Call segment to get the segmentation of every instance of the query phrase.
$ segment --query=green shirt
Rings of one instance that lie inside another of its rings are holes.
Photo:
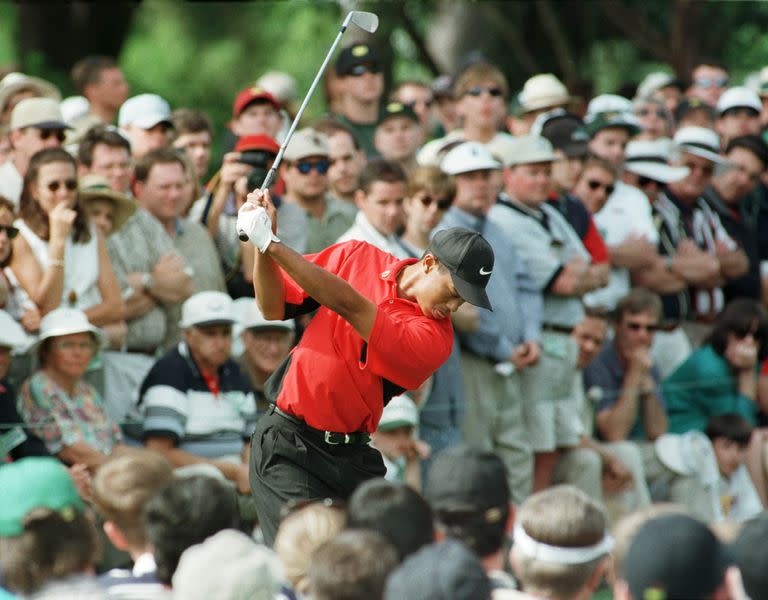
[[[354,133],[355,138],[368,159],[373,158],[378,156],[374,141],[376,128],[376,123],[361,123],[353,122],[343,115],[337,114],[333,117],[350,128]]]
[[[670,433],[684,433],[692,430],[705,431],[709,417],[727,413],[737,413],[749,421],[752,425],[756,425],[757,407],[754,401],[739,392],[736,377],[725,358],[718,354],[711,345],[706,345],[694,351],[682,365],[663,382],[662,389],[668,412]]]
[[[357,209],[353,204],[336,198],[326,193],[325,202],[325,208],[321,219],[317,219],[312,214],[307,213],[306,245],[304,250],[308,254],[316,253],[336,243],[337,239],[351,227],[354,222]]]

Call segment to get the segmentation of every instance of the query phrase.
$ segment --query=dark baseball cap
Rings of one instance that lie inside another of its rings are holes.
[[[726,569],[733,562],[726,548],[703,522],[686,515],[675,514],[662,516],[651,520],[641,527],[631,543],[624,563],[624,578],[629,586],[632,598],[662,598],[666,600],[689,600],[697,598],[708,598],[723,583]]]
[[[589,138],[584,129],[584,122],[577,115],[563,111],[557,113],[553,111],[551,115],[542,119],[540,130],[540,135],[548,139],[552,144],[554,148],[561,151],[569,158],[580,158],[587,155]]]
[[[473,513],[485,523],[489,524],[497,522],[506,516],[510,501],[510,492],[507,481],[507,474],[503,463],[497,455],[491,452],[465,446],[458,446],[441,451],[435,458],[429,470],[424,494],[438,516],[442,513]]]
[[[689,113],[696,110],[700,110],[706,113],[708,118],[713,121],[716,119],[717,115],[716,109],[698,98],[688,98],[680,102],[674,112],[674,118],[676,122],[680,121]]]
[[[741,572],[744,586],[749,597],[753,599],[768,598],[768,544],[765,543],[768,538],[768,515],[764,512],[744,523],[740,533],[731,545],[731,551]]]
[[[462,228],[455,227],[439,231],[433,236],[428,249],[449,271],[454,285],[460,296],[466,301],[476,306],[492,310],[491,304],[485,289],[490,279],[494,263],[494,253],[489,243],[478,233]]]
[[[418,124],[420,119],[409,105],[398,102],[389,102],[384,106],[380,112],[377,123],[377,127],[390,118],[401,117],[407,118]]]
[[[426,546],[410,556],[390,574],[385,589],[384,600],[418,599],[423,600],[489,600],[491,596],[491,585],[482,564],[472,552],[459,542],[454,540],[447,540]]]
[[[366,65],[376,70],[380,70],[381,66],[381,60],[378,52],[375,46],[365,43],[356,43],[344,48],[343,48],[336,59],[335,68],[337,75],[342,76],[347,76],[352,74],[356,66]]]

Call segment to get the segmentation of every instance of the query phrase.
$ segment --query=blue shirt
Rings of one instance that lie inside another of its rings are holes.
[[[485,238],[494,250],[494,269],[486,290],[494,311],[479,309],[479,325],[477,331],[470,334],[458,332],[462,344],[472,352],[499,362],[508,360],[516,346],[525,341],[539,341],[541,332],[542,310],[542,294],[530,277],[526,266],[519,257],[512,239],[516,233],[501,226],[492,209],[487,217],[478,217],[456,207],[451,207],[435,231],[452,227],[461,227],[478,232]]]

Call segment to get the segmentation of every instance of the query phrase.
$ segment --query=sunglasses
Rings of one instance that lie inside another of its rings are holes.
[[[482,96],[483,92],[487,92],[491,97],[503,97],[503,92],[500,88],[496,87],[490,87],[474,86],[467,90],[466,94],[475,97]]]
[[[615,187],[613,184],[606,184],[602,182],[595,180],[590,180],[586,182],[588,186],[591,190],[595,191],[601,188],[604,188],[607,196],[609,196],[613,194]]]
[[[754,323],[744,324],[746,325],[737,326],[733,327],[732,332],[735,337],[739,339],[743,339],[750,335],[756,339],[761,333],[760,328]]]
[[[438,209],[442,211],[447,210],[451,206],[452,202],[452,198],[448,198],[434,199],[431,196],[427,195],[420,198],[421,203],[425,207],[429,207],[434,200]]]
[[[646,108],[641,108],[636,112],[637,116],[644,117],[648,116],[652,114],[659,118],[663,119],[667,119],[667,114],[664,110],[658,109],[654,110]]]
[[[695,80],[696,87],[705,88],[723,88],[728,86],[729,82],[729,78],[703,78]]]
[[[684,166],[688,167],[692,172],[696,170],[701,171],[704,175],[708,176],[712,176],[714,172],[714,165],[710,164],[702,166],[703,165],[686,162]]]
[[[303,161],[295,163],[295,166],[300,173],[307,176],[314,168],[319,175],[326,175],[330,166],[330,160],[321,160],[316,162],[311,162]]]
[[[49,182],[46,186],[48,190],[54,193],[56,192],[63,186],[69,191],[73,191],[77,189],[77,180],[73,178],[69,179],[63,180],[57,180]]]
[[[40,135],[40,140],[46,140],[52,136],[56,137],[59,142],[64,142],[66,136],[63,130],[59,129],[39,129]]]
[[[655,180],[648,177],[643,176],[639,176],[638,181],[639,187],[643,187],[647,186],[651,184],[658,185],[658,186],[663,185],[663,184]]]
[[[644,330],[650,333],[653,333],[659,330],[659,324],[643,324],[634,322],[630,322],[625,325],[632,331],[637,332],[641,330]]]
[[[19,232],[19,229],[13,226],[9,225],[0,225],[0,231],[4,231],[9,239],[14,239]]]
[[[377,65],[367,64],[363,64],[359,65],[356,65],[350,69],[349,75],[356,77],[360,77],[366,73],[377,74],[381,72],[381,68]]]

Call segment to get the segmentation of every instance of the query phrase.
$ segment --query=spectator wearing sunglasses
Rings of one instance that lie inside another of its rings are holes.
[[[718,60],[710,59],[703,60],[692,69],[690,78],[691,84],[685,94],[691,99],[696,98],[713,107],[717,105],[718,101],[729,85],[729,72],[726,66]]]
[[[757,93],[750,89],[742,86],[738,86],[730,88],[722,94],[716,108],[718,117],[715,123],[715,128],[721,139],[721,147],[725,149],[732,138],[748,135],[760,135],[762,128],[760,120],[760,114],[762,110],[762,103]]]
[[[339,237],[337,243],[353,240],[365,241],[382,250],[402,259],[410,256],[398,242],[397,235],[403,227],[404,219],[403,205],[407,190],[407,175],[397,163],[380,159],[374,159],[367,164],[360,173],[358,189],[355,198],[358,209],[354,222],[348,230]]]
[[[382,71],[382,62],[377,48],[370,44],[358,42],[344,48],[339,54],[335,64],[335,71],[340,92],[338,113],[335,115],[341,122],[350,127],[368,157],[376,156],[377,152],[374,143],[376,125],[379,117],[380,103],[384,89],[384,79]]]
[[[672,134],[673,123],[672,116],[663,99],[657,96],[636,97],[633,102],[633,111],[643,131],[638,134],[637,139],[643,139],[654,140],[660,138],[669,138]]]
[[[724,156],[730,166],[727,170],[713,178],[703,195],[704,200],[716,211],[726,231],[743,249],[749,260],[749,269],[745,275],[726,282],[723,288],[726,302],[741,297],[749,297],[758,300],[762,297],[763,277],[768,282],[768,271],[761,273],[761,269],[759,232],[755,220],[752,216],[757,208],[757,199],[754,194],[762,176],[768,166],[768,147],[761,137],[754,134],[732,138],[725,149]]]
[[[305,231],[306,238],[304,249],[307,253],[316,253],[335,243],[338,238],[353,224],[357,210],[354,205],[339,199],[329,193],[328,173],[330,168],[328,136],[311,128],[306,128],[296,132],[285,152],[278,172],[285,183],[285,194],[280,198],[281,202],[299,207],[303,211],[306,220]]]
[[[42,151],[33,156],[28,169],[20,202],[19,219],[15,222],[20,232],[13,243],[13,255],[10,266],[21,287],[44,315],[59,307],[77,308],[83,310],[89,321],[97,327],[121,321],[124,315],[124,307],[119,285],[108,254],[104,237],[88,219],[84,209],[77,201],[76,160],[62,148],[50,148]]]
[[[28,98],[19,102],[11,113],[9,138],[12,149],[11,157],[0,166],[0,194],[10,199],[18,206],[30,160],[34,154],[43,149],[60,147],[65,139],[65,130],[70,127],[64,122],[58,102],[49,98]]]

